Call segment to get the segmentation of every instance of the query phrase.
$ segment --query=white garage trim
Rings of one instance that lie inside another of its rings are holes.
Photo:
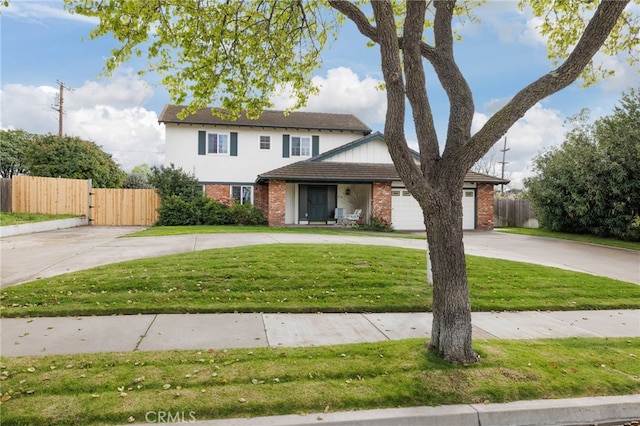
[[[424,230],[424,225],[422,211],[418,203],[406,188],[402,186],[392,186],[391,197],[391,219],[393,228],[397,230],[409,230],[414,231]],[[463,229],[467,230],[476,228],[477,216],[477,195],[476,188],[464,188],[462,193],[463,215]]]

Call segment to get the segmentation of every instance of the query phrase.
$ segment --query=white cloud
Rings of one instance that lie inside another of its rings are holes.
[[[563,126],[564,118],[559,111],[545,108],[539,103],[532,108],[518,121],[513,125],[506,135],[508,150],[505,154],[505,176],[511,180],[510,186],[514,188],[523,188],[523,179],[533,175],[532,160],[536,155],[553,146],[559,145],[563,141],[566,130]],[[491,101],[488,105],[489,110],[484,113],[475,113],[472,132],[478,131],[487,122],[489,118],[507,100],[501,99]],[[500,139],[485,157],[486,161],[495,164],[495,175],[500,175],[501,170],[502,152],[504,139]]]
[[[64,10],[61,1],[26,1],[12,0],[7,7],[2,7],[2,13],[14,18],[46,25],[51,25],[50,20],[62,20],[80,22],[92,24],[97,24],[99,19],[71,13]]]
[[[115,74],[112,78],[98,81],[85,81],[82,87],[74,90],[68,101],[76,108],[81,108],[92,107],[98,105],[107,105],[117,108],[124,108],[141,105],[153,96],[153,91],[146,82],[136,77],[131,69],[125,69]]]
[[[318,112],[349,113],[354,115],[370,126],[375,124],[384,123],[386,111],[386,93],[377,88],[381,81],[366,75],[362,80],[351,68],[341,67],[328,69],[326,77],[315,76],[312,81],[315,86],[319,88],[319,94],[310,98],[308,104],[302,110]],[[293,103],[286,93],[272,100],[276,109],[284,109],[291,107]]]
[[[145,83],[126,71],[112,79],[99,82],[88,81],[73,91],[66,91],[64,98],[63,130],[66,135],[77,136],[94,142],[110,155],[128,172],[133,166],[146,162],[153,166],[162,164],[164,145],[164,132],[156,113],[145,109],[142,104],[154,94]],[[0,127],[4,129],[21,129],[37,134],[58,133],[58,113],[52,109],[59,88],[47,86],[26,86],[18,84],[8,84],[3,87],[0,96],[2,111]]]
[[[638,63],[632,66],[622,58],[608,56],[601,53],[597,53],[594,58],[594,64],[596,67],[600,65],[605,69],[612,70],[616,73],[614,75],[602,80],[599,86],[603,92],[608,93],[614,92],[619,93],[631,87],[640,87],[640,73],[638,67]],[[637,51],[636,57],[640,57],[640,49],[636,49]]]

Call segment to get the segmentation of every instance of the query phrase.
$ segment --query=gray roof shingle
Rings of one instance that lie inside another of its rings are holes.
[[[163,110],[158,120],[161,123],[208,125],[218,125],[244,127],[277,128],[284,128],[314,130],[341,131],[358,132],[364,135],[371,133],[371,129],[352,114],[342,114],[307,112],[291,112],[285,115],[283,111],[265,110],[258,119],[248,119],[244,113],[235,121],[223,119],[213,114],[211,108],[200,109],[195,113],[182,119],[178,119],[178,113],[186,107],[178,105],[166,105]]]
[[[373,182],[396,181],[401,180],[393,164],[348,163],[336,162],[318,162],[306,160],[290,164],[259,175],[257,181],[264,182],[272,179],[302,182],[321,182],[325,183],[346,182]],[[465,182],[501,184],[510,182],[499,178],[474,172],[467,172]]]

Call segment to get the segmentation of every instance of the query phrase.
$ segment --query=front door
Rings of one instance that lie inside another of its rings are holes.
[[[307,208],[309,221],[321,221],[326,222],[328,217],[327,214],[328,209],[327,206],[327,186],[308,186],[308,203]]]

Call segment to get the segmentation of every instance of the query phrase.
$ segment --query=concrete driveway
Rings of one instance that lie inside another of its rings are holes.
[[[208,234],[155,237],[118,238],[141,229],[137,227],[111,227],[86,226],[82,227],[3,238],[0,240],[1,286],[5,287],[25,282],[101,265],[134,259],[207,249],[263,244],[294,243],[365,244],[421,249],[425,248],[424,240],[379,236],[323,235],[271,233]],[[464,234],[465,250],[468,254],[528,262],[609,277],[640,285],[640,252],[567,241],[495,232],[472,231]]]

